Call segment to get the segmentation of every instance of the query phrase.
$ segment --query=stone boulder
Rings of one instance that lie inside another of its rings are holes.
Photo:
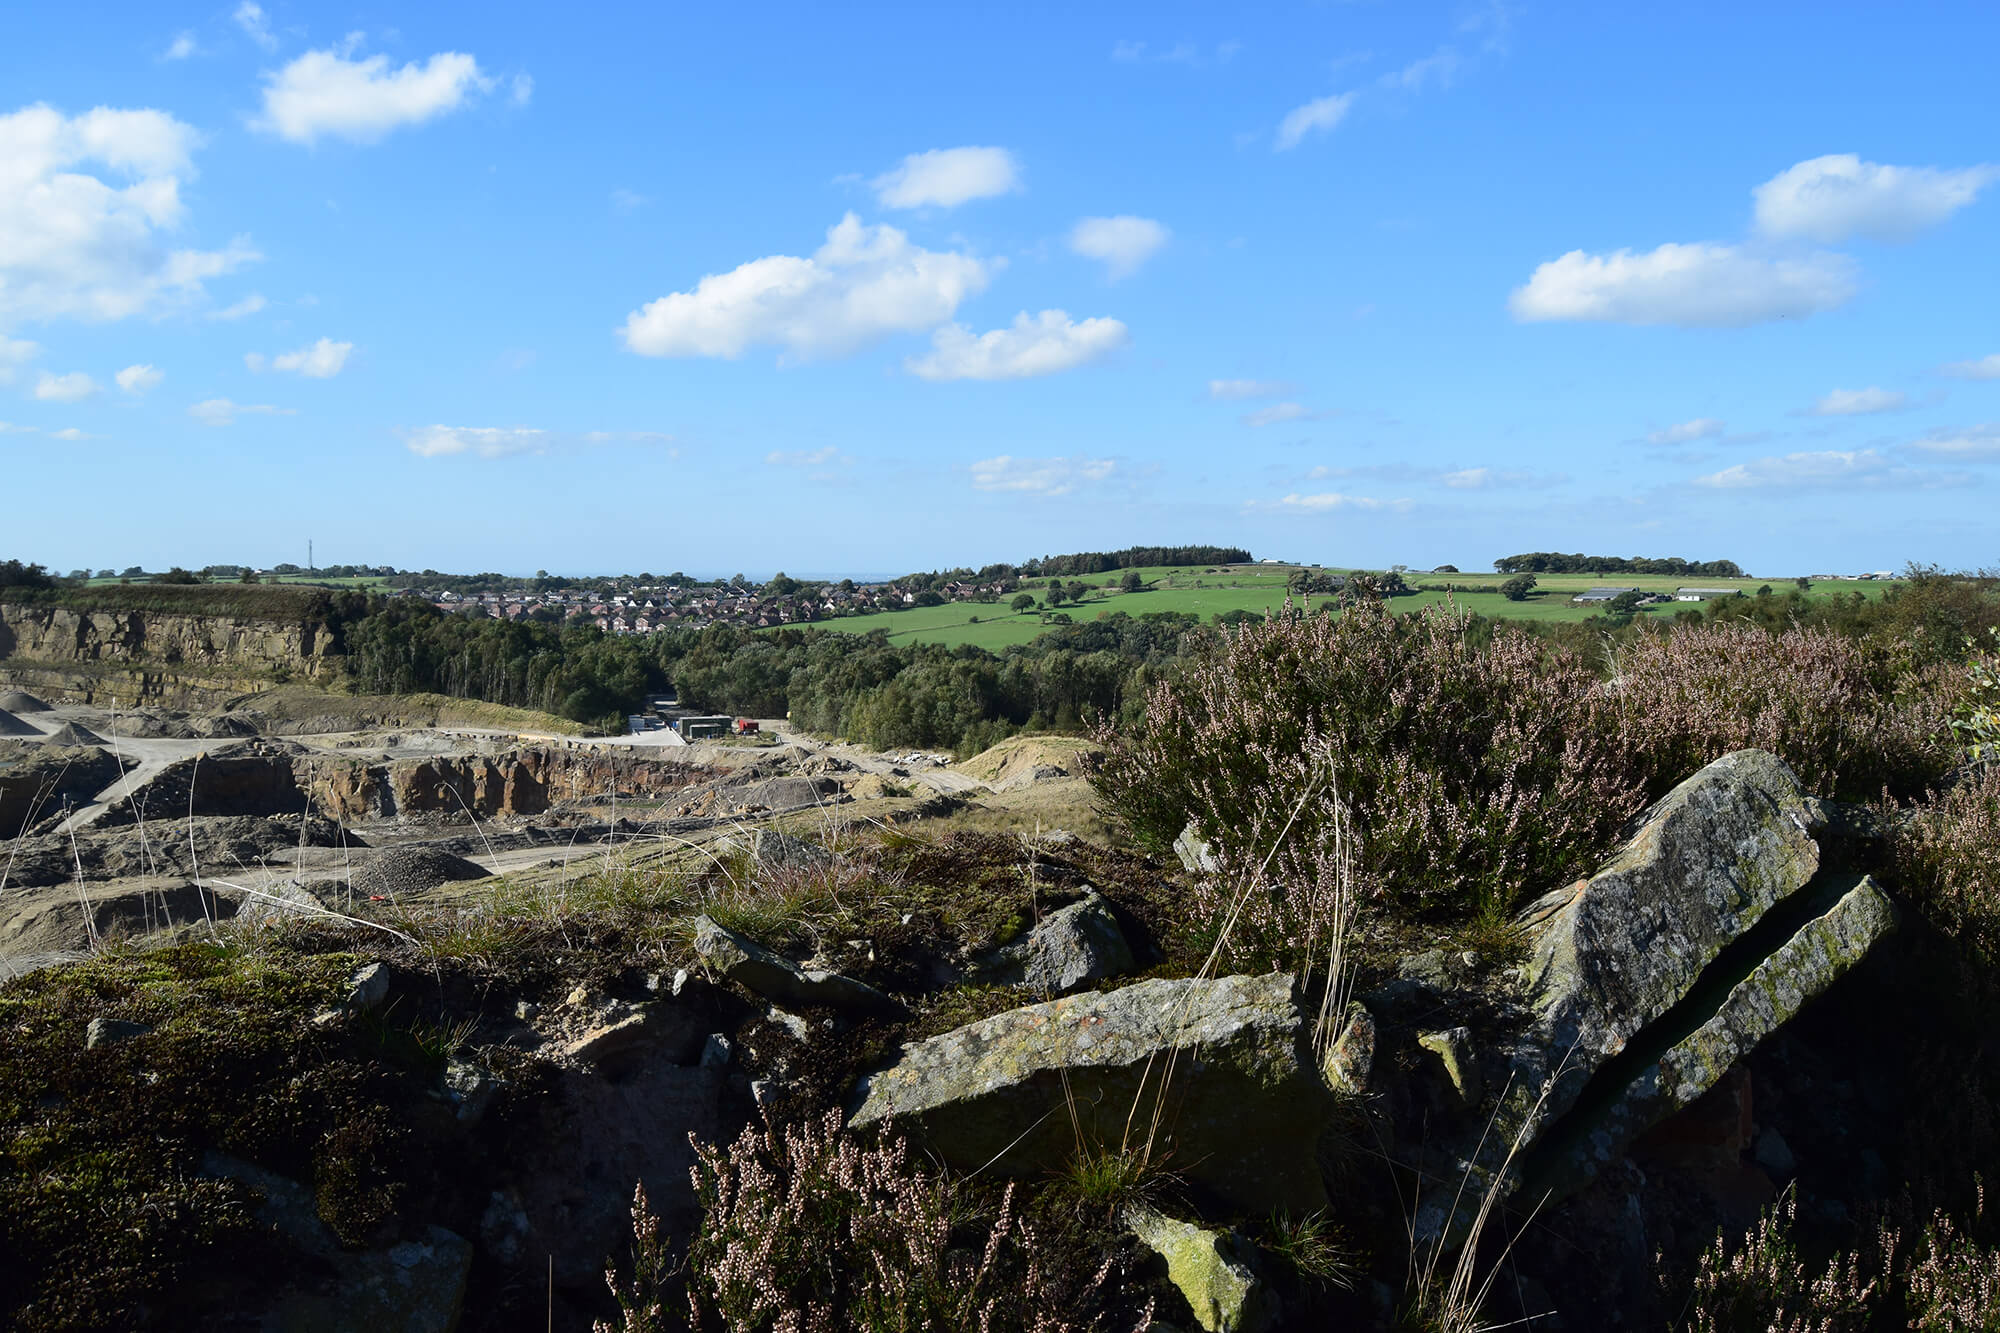
[[[1062,1168],[1082,1146],[1095,1152],[1152,1143],[1152,1160],[1222,1209],[1260,1216],[1282,1206],[1297,1214],[1327,1205],[1314,1155],[1327,1099],[1308,1051],[1310,1031],[1288,973],[1200,980],[1159,980],[1019,1008],[907,1046],[895,1064],[861,1079],[851,1103],[851,1124],[858,1129],[892,1119],[955,1167],[1031,1176]]]
[[[978,970],[979,979],[1051,996],[1063,995],[1092,982],[1130,972],[1135,968],[1135,959],[1109,902],[1093,890],[1080,901],[1048,915],[1026,936],[992,953]]]
[[[901,1006],[892,998],[864,982],[833,972],[806,968],[722,926],[705,914],[695,921],[693,944],[697,952],[709,966],[746,988],[777,1002],[889,1013],[900,1012]]]

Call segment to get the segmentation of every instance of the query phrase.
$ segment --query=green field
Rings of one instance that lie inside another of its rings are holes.
[[[1234,609],[1262,613],[1282,605],[1292,567],[1236,566],[1211,573],[1199,567],[1140,569],[1147,589],[1132,594],[1115,591],[1125,571],[1063,579],[1066,586],[1082,582],[1096,590],[1082,602],[1057,608],[1080,622],[1118,611],[1135,617],[1158,612],[1192,613],[1206,620]],[[1571,602],[1573,595],[1600,585],[1670,592],[1681,586],[1738,588],[1751,597],[1766,583],[1778,594],[1794,587],[1792,579],[1726,579],[1633,575],[1552,574],[1539,576],[1534,595],[1515,603],[1496,593],[1508,576],[1495,573],[1443,575],[1405,573],[1409,585],[1448,583],[1475,590],[1451,594],[1428,591],[1393,599],[1392,607],[1401,614],[1451,599],[1466,609],[1497,618],[1555,621],[1584,621],[1601,610]],[[1004,598],[996,604],[959,603],[815,622],[815,627],[853,633],[887,630],[891,641],[973,645],[992,650],[1025,643],[1051,628],[1038,612],[1011,613]],[[1879,596],[1890,584],[1884,581],[1814,583],[1810,596]],[[1670,617],[1692,605],[1675,603],[1643,608],[1641,615]],[[1022,588],[1040,600],[1047,580],[1028,580]],[[1305,600],[1315,610],[1332,600],[1317,594]]]

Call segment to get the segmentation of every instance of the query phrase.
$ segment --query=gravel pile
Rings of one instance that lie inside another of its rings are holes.
[[[426,893],[445,883],[485,878],[491,873],[463,858],[434,847],[386,849],[352,874],[351,885],[354,893],[389,898]]]
[[[39,730],[16,717],[12,712],[0,708],[0,736],[37,736],[41,734]]]
[[[30,694],[18,690],[0,694],[0,710],[18,714],[27,714],[51,711],[50,705]]]
[[[106,744],[103,738],[78,723],[72,722],[47,737],[47,743],[60,746],[102,746]]]

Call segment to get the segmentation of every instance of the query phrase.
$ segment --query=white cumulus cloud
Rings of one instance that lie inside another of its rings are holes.
[[[1068,494],[1080,486],[1108,480],[1116,470],[1115,460],[1077,457],[1025,458],[1001,455],[972,463],[970,469],[974,487],[985,492],[1025,494],[1052,497]]]
[[[1647,443],[1657,446],[1671,446],[1684,444],[1721,435],[1726,428],[1724,422],[1718,419],[1702,417],[1679,423],[1648,433]]]
[[[927,330],[949,320],[963,300],[983,290],[1000,261],[983,261],[964,253],[930,251],[911,244],[903,232],[887,225],[868,227],[851,212],[828,231],[826,243],[811,257],[776,255],[750,261],[727,273],[705,276],[692,291],[671,293],[631,313],[620,332],[630,350],[646,356],[735,358],[752,345],[775,345],[797,359],[841,354],[886,334]]]
[[[435,425],[410,432],[405,442],[410,451],[422,457],[436,457],[471,453],[487,459],[545,450],[550,441],[550,432],[540,428],[482,428]]]
[[[1941,368],[1942,373],[1951,377],[1975,380],[1991,380],[2000,379],[2000,353],[1995,353],[1982,358],[1950,363]],[[0,360],[4,360],[4,351],[0,351]]]
[[[130,394],[141,394],[158,386],[165,379],[165,373],[149,364],[135,364],[118,371],[114,378],[121,391]]]
[[[1290,392],[1293,387],[1289,382],[1246,379],[1211,379],[1208,383],[1208,393],[1211,399],[1226,400],[1244,400],[1278,396]]]
[[[1069,245],[1074,253],[1105,263],[1109,280],[1117,281],[1134,273],[1153,255],[1166,245],[1170,236],[1169,229],[1155,220],[1129,215],[1087,217],[1078,222],[1070,234]]]
[[[1985,187],[2000,179],[2000,166],[1984,165],[1954,170],[1886,165],[1862,161],[1856,154],[1833,154],[1798,163],[1754,189],[1756,223],[1768,235],[1834,243],[1857,235],[1883,241],[1903,241],[1969,205]]]
[[[308,346],[270,358],[268,364],[274,371],[296,373],[310,378],[329,379],[341,372],[354,347],[352,342],[339,342],[323,337]],[[246,365],[254,372],[262,371],[267,364],[265,356],[251,352],[245,356]]]
[[[1736,246],[1711,243],[1665,244],[1644,254],[1622,249],[1604,256],[1575,250],[1542,265],[1509,297],[1513,316],[1522,321],[1589,321],[1688,327],[1741,327],[1780,318],[1803,316],[1835,308],[1855,292],[1854,263],[1844,255],[1821,253],[1792,257],[1766,256]]]
[[[969,146],[908,154],[898,166],[869,182],[881,204],[887,208],[908,209],[926,206],[953,207],[972,200],[1002,195],[1021,189],[1019,163],[1012,153],[1004,148]]]
[[[295,410],[266,404],[237,404],[226,398],[214,398],[196,403],[188,409],[190,415],[203,424],[216,427],[230,426],[239,415],[295,415]]]
[[[1051,309],[1032,317],[1025,311],[1018,314],[1010,327],[977,334],[962,324],[953,324],[935,331],[932,351],[926,357],[906,359],[905,366],[912,373],[928,380],[996,380],[1028,378],[1071,370],[1107,356],[1130,342],[1127,327],[1116,319],[1095,317],[1073,322],[1063,310]]]
[[[1355,99],[1355,93],[1330,95],[1310,101],[1290,111],[1279,124],[1274,142],[1274,151],[1288,151],[1296,147],[1308,134],[1329,132],[1345,118]]]
[[[159,110],[98,108],[71,118],[42,103],[0,116],[0,328],[16,321],[68,318],[111,320],[191,303],[201,297],[203,281],[260,258],[240,239],[221,252],[169,248],[161,238],[186,224],[180,186],[193,175],[192,153],[201,138],[192,127]]]
[[[473,97],[493,90],[496,81],[482,72],[473,56],[457,52],[439,52],[420,65],[412,61],[393,71],[384,54],[354,60],[337,48],[307,52],[264,78],[263,110],[254,127],[292,142],[311,145],[324,135],[361,143],[375,142],[399,127],[418,124],[464,107]]]
[[[196,53],[198,48],[195,39],[191,33],[183,32],[176,36],[169,46],[162,54],[161,59],[170,62],[185,59]]]
[[[1908,405],[1905,393],[1872,387],[1857,390],[1835,389],[1819,400],[1810,410],[1812,415],[1825,416],[1841,416],[1879,413],[1899,410]]]
[[[33,393],[37,400],[69,403],[79,401],[98,392],[100,387],[85,371],[59,375],[44,371],[39,374]]]

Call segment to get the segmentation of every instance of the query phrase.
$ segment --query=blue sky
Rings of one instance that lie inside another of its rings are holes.
[[[1141,543],[1226,542],[1300,561],[1475,568],[1525,548],[1730,558],[1768,574],[2000,562],[2000,83],[1990,74],[2000,15],[1991,5],[1641,6],[1377,3],[1288,6],[648,6],[621,14],[521,6],[224,4],[214,8],[34,6],[12,16],[0,66],[0,553],[61,567],[302,561],[308,537],[321,560],[510,571],[889,572]]]

